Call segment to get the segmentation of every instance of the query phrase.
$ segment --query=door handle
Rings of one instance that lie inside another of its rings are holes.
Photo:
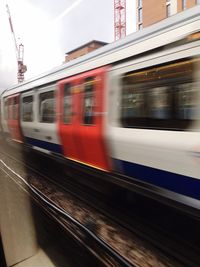
[[[41,130],[38,129],[34,129],[34,132],[39,132]]]
[[[44,137],[48,140],[52,140],[52,138],[53,137],[49,136]]]

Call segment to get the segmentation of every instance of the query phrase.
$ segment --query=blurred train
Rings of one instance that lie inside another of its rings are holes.
[[[144,190],[151,188],[151,192],[160,195],[196,209],[200,208],[200,5],[131,35],[125,38],[65,64],[35,78],[24,82],[4,91],[1,96],[1,130],[4,137],[11,140],[53,156],[57,155],[92,169],[97,169],[104,174],[109,173],[119,178],[139,181]]]

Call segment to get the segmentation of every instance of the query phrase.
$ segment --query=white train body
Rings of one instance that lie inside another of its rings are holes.
[[[131,72],[139,72],[144,69],[153,68],[160,65],[186,60],[193,57],[199,59],[200,51],[200,41],[194,43],[186,44],[177,47],[167,48],[162,51],[157,51],[151,55],[143,56],[131,61],[118,65],[111,70],[109,79],[108,90],[111,97],[108,101],[109,116],[107,126],[108,138],[111,150],[111,158],[114,159],[116,169],[121,173],[127,176],[131,176],[140,179],[145,182],[153,184],[159,188],[165,189],[194,198],[200,198],[199,184],[200,174],[200,134],[199,136],[200,124],[199,118],[200,114],[200,66],[199,62],[196,64],[191,85],[195,93],[195,99],[196,105],[194,117],[196,118],[187,129],[167,129],[167,122],[165,127],[150,127],[144,125],[137,127],[137,123],[134,127],[129,126],[125,128],[120,121],[121,111],[122,79],[125,74]],[[195,203],[194,205],[200,205]]]
[[[22,129],[17,138],[27,145],[46,153],[57,153],[66,158],[109,172],[140,182],[140,186],[155,193],[199,209],[200,199],[200,56],[200,6],[193,8],[134,34],[122,40],[104,47],[24,83],[15,86],[3,93],[1,97],[1,125],[4,133],[12,135],[12,129]],[[20,111],[18,125],[5,114],[10,106]],[[88,122],[88,116],[85,111],[88,107],[93,110],[92,121]],[[4,105],[8,99],[9,106]]]

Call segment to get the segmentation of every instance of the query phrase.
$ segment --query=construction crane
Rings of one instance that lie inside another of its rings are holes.
[[[115,41],[119,39],[124,38],[126,35],[126,0],[114,0],[114,29]]]
[[[19,44],[18,46],[14,31],[11,18],[9,7],[10,6],[6,5],[9,21],[11,32],[12,33],[15,47],[17,63],[18,68],[17,77],[18,83],[20,83],[24,81],[24,73],[25,73],[27,69],[26,64],[25,66],[23,62],[24,56],[24,46],[23,44]]]

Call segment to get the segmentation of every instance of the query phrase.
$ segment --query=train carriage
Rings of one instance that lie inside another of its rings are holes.
[[[200,199],[200,171],[198,157],[199,153],[200,105],[200,56],[193,56],[193,49],[197,46],[194,44],[190,44],[191,47],[185,53],[185,58],[177,59],[178,52],[176,52],[176,60],[174,62],[174,53],[168,53],[168,64],[159,53],[154,55],[148,67],[141,57],[141,69],[135,70],[134,60],[131,64],[125,64],[112,70],[112,74],[117,82],[112,94],[115,99],[110,101],[112,123],[109,123],[108,129],[109,135],[109,142],[113,149],[111,157],[114,161],[116,170],[120,173],[127,176],[132,177],[156,186],[156,189],[159,193],[159,188],[166,189],[179,194],[193,198]],[[158,59],[159,55],[159,65],[155,65],[154,56]],[[171,192],[165,191],[169,198]],[[119,103],[118,107],[111,103]]]
[[[136,180],[144,190],[153,192],[155,196],[160,195],[167,199],[171,199],[199,210],[200,190],[200,140],[199,136],[200,122],[200,79],[200,6],[196,7],[186,11],[116,42],[84,56],[67,63],[49,72],[6,90],[1,96],[1,123],[4,135],[15,141],[21,142],[25,145],[52,155],[58,155],[71,161],[90,168],[91,172],[99,169],[102,175],[123,180],[129,179],[133,184]]]

